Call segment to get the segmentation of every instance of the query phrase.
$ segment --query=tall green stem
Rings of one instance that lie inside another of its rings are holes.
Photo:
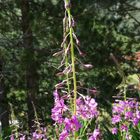
[[[70,45],[71,59],[72,69],[73,77],[72,75],[73,79],[73,92],[74,96],[73,101],[73,115],[76,115],[76,106],[77,92],[77,85],[76,78],[75,63],[75,59],[74,48],[73,33],[72,22],[72,18],[70,9],[69,5],[70,1],[69,0],[65,0],[66,7],[67,5],[68,7],[67,6],[66,9],[68,16],[69,29],[70,41]],[[78,139],[76,137],[76,132],[74,132],[74,140]]]
[[[73,29],[71,25],[72,25],[71,21],[72,21],[71,17],[71,13],[70,8],[67,8],[67,11],[69,24],[70,28],[69,26],[70,40],[71,49],[70,47],[71,55],[72,68],[73,76],[73,83],[74,91],[73,89],[74,96],[73,103],[74,105],[73,110],[73,114],[76,115],[76,106],[77,92],[77,85],[76,78],[75,63],[75,59],[74,48],[73,33]],[[66,4],[68,5],[69,4],[69,0],[66,0]]]

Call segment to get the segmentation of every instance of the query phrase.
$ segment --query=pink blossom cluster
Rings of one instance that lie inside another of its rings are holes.
[[[140,116],[139,103],[133,99],[134,100],[128,100],[124,101],[120,100],[116,100],[116,101],[113,105],[112,114],[113,112],[112,123],[114,125],[120,124],[120,128],[119,129],[123,132],[127,132],[129,128],[130,123],[133,127],[136,127],[140,121]],[[116,127],[115,126],[112,130],[113,135],[118,133],[118,128]]]
[[[73,135],[73,133],[78,131],[82,126],[80,122],[79,121],[80,118],[85,119],[92,119],[98,116],[97,106],[97,102],[96,104],[95,100],[88,96],[81,98],[80,96],[76,101],[76,115],[70,115],[67,117],[66,118],[65,114],[71,114],[71,113],[67,111],[69,111],[68,107],[65,103],[65,101],[63,97],[60,97],[57,90],[55,90],[53,94],[54,96],[54,107],[52,109],[52,114],[51,116],[52,118],[55,122],[56,123],[63,126],[63,130],[60,135],[59,138],[59,140],[66,140],[69,136],[70,134]],[[90,138],[90,140],[92,140],[93,137],[94,136],[95,138],[99,135],[95,136],[94,131],[93,134]],[[97,140],[95,139],[93,139],[93,140]]]
[[[92,119],[97,117],[99,113],[97,110],[97,103],[94,101],[96,100],[88,96],[84,97],[86,98],[79,97],[76,102],[77,104],[77,116],[78,116],[84,119]]]
[[[60,124],[63,123],[64,119],[63,117],[63,113],[68,110],[68,108],[64,103],[64,99],[59,97],[57,90],[55,90],[54,93],[53,92],[55,102],[54,103],[54,108],[52,109],[52,113],[51,117],[55,122]]]

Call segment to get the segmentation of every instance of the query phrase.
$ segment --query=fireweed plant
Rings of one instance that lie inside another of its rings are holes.
[[[123,86],[124,90],[125,88],[124,93],[125,91],[123,99],[124,100],[120,99],[116,99],[114,103],[113,102],[112,111],[112,123],[113,127],[112,130],[112,134],[115,135],[116,138],[123,140],[139,140],[140,136],[140,110],[139,103],[136,98],[129,98],[126,96],[127,88],[126,84],[124,88]]]
[[[24,140],[28,139],[35,140],[45,140],[49,139],[56,140],[81,140],[85,139],[90,140],[99,140],[101,135],[100,134],[99,126],[97,124],[97,118],[99,114],[98,110],[97,109],[97,104],[95,100],[89,96],[85,96],[79,93],[78,88],[78,84],[76,72],[76,68],[75,67],[77,62],[80,62],[80,66],[82,64],[83,68],[89,69],[93,68],[91,64],[84,64],[79,60],[76,58],[74,50],[75,52],[76,48],[79,53],[81,57],[85,55],[82,52],[79,47],[80,43],[74,31],[75,23],[73,16],[71,14],[71,5],[70,0],[64,0],[65,14],[65,16],[63,20],[63,41],[61,45],[61,51],[55,53],[53,56],[62,56],[62,60],[60,66],[57,68],[63,70],[55,75],[60,76],[61,76],[63,80],[59,83],[55,85],[55,89],[53,93],[54,99],[54,107],[53,107],[51,112],[52,112],[51,116],[52,120],[54,120],[55,133],[51,136],[46,136],[47,131],[46,128],[42,128],[40,125],[35,108],[34,107],[35,115],[35,126],[36,130],[30,134],[27,135],[22,133],[13,131],[13,132],[10,137],[10,140],[17,140],[15,139]],[[91,126],[93,131],[89,133],[89,126]],[[96,90],[89,90],[91,91],[96,92]]]
[[[123,96],[118,97],[123,99],[116,99],[112,106],[112,123],[113,127],[112,130],[112,134],[116,136],[114,137],[117,138],[119,140],[139,140],[140,138],[140,108],[138,100],[135,98],[131,98],[127,97],[128,86],[132,84],[134,86],[135,86],[137,79],[133,78],[136,76],[134,75],[126,77],[124,73],[121,69],[119,64],[113,55],[112,53],[111,55],[112,59],[113,59],[117,66],[120,74],[122,78],[122,82],[121,83],[118,87],[120,90]],[[131,84],[130,83],[130,78],[131,80]]]
[[[98,116],[99,112],[97,110],[97,104],[95,100],[89,96],[85,96],[79,93],[78,88],[78,84],[77,80],[76,69],[77,59],[74,52],[77,48],[77,50],[82,57],[84,55],[83,54],[79,48],[80,44],[80,43],[74,31],[75,23],[73,16],[71,14],[71,5],[70,0],[64,0],[65,12],[65,16],[63,20],[63,41],[61,45],[62,50],[54,54],[54,56],[57,56],[61,54],[63,57],[60,65],[59,68],[64,69],[56,75],[60,76],[64,76],[65,77],[62,82],[58,83],[55,87],[56,88],[53,94],[54,96],[54,106],[52,109],[52,113],[51,117],[55,122],[54,126],[58,134],[55,138],[61,140],[66,140],[71,139],[69,140],[84,139],[95,140],[99,139],[100,135],[100,131],[97,125],[93,125],[92,127],[96,129],[92,132],[94,133],[88,133],[87,135],[87,129],[89,126],[92,120],[95,120]],[[92,68],[92,65],[88,64],[83,64],[83,67],[88,68]]]

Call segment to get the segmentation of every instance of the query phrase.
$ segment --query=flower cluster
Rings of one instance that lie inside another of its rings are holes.
[[[113,104],[113,108],[112,111],[113,115],[112,120],[112,124],[115,125],[119,123],[120,124],[120,128],[119,129],[123,132],[127,132],[129,128],[129,125],[131,125],[135,127],[136,126],[137,126],[140,121],[140,116],[139,103],[133,99],[134,100],[128,100],[124,101],[120,100],[116,100],[116,103]],[[118,132],[118,130],[115,126],[112,130],[112,134],[117,134]]]
[[[78,116],[84,119],[92,119],[98,116],[99,112],[98,114],[97,108],[97,104],[94,99],[88,96],[87,96],[84,98],[79,97],[76,102],[77,104],[77,116]]]
[[[81,129],[81,124],[79,122],[77,118],[78,117],[74,115],[70,118],[65,117],[64,114],[67,110],[68,112],[68,108],[64,103],[64,99],[61,97],[59,95],[57,90],[55,90],[53,94],[54,96],[54,102],[55,100],[54,104],[55,104],[53,109],[52,110],[52,114],[51,116],[54,121],[59,124],[64,126],[64,128],[61,134],[60,135],[59,139],[61,140],[65,140],[69,135],[69,134],[79,130],[80,127]]]
[[[63,130],[60,135],[59,138],[59,140],[66,140],[70,135],[71,133],[73,136],[73,133],[79,130],[82,126],[79,121],[78,118],[89,120],[87,119],[93,119],[97,117],[99,113],[97,110],[97,104],[94,99],[88,96],[83,97],[85,96],[79,97],[76,101],[76,115],[70,115],[72,113],[68,112],[70,113],[67,112],[70,111],[67,106],[68,105],[65,105],[63,97],[60,97],[57,90],[55,90],[53,94],[54,96],[54,108],[52,110],[52,114],[51,116],[54,121],[58,124],[63,126]],[[90,140],[92,139],[94,140],[95,139],[96,140],[97,135],[96,130],[90,138]],[[66,117],[65,113],[66,114],[70,116],[68,117]],[[94,137],[94,139],[92,138]]]
[[[64,129],[60,135],[59,140],[64,140],[68,137],[70,132],[72,132],[72,135],[74,131],[75,133],[77,131],[82,127],[78,120],[76,116],[72,116],[71,119],[65,118],[64,123]]]
[[[64,99],[59,97],[57,90],[55,90],[53,94],[54,96],[55,103],[54,104],[54,108],[52,110],[52,115],[51,116],[52,118],[55,122],[60,124],[63,123],[64,119],[63,117],[63,113],[69,109],[67,107],[64,103]]]
[[[59,76],[66,76],[66,79],[63,79],[63,81],[57,84],[56,84],[55,88],[64,91],[64,90],[61,89],[65,89],[65,95],[61,97],[59,95],[56,89],[53,95],[54,95],[54,106],[52,109],[52,113],[51,117],[55,122],[56,126],[58,123],[60,129],[63,129],[60,134],[59,136],[59,140],[65,140],[72,137],[75,140],[78,138],[84,136],[77,136],[76,132],[82,127],[83,127],[83,131],[80,131],[80,133],[84,133],[85,136],[85,130],[88,126],[90,124],[83,124],[86,126],[82,126],[79,120],[82,122],[84,120],[88,121],[89,119],[91,120],[97,117],[98,116],[97,105],[97,104],[94,99],[93,99],[88,96],[84,97],[83,95],[77,99],[78,95],[78,88],[77,83],[78,85],[77,79],[76,68],[77,62],[80,64],[81,68],[91,69],[93,66],[90,64],[83,64],[80,60],[76,58],[75,53],[76,48],[77,50],[81,56],[84,56],[84,53],[80,50],[79,45],[80,47],[80,42],[77,37],[74,30],[75,22],[73,17],[71,14],[71,7],[70,0],[64,0],[65,14],[65,16],[63,20],[63,41],[61,45],[62,50],[54,54],[54,56],[58,56],[61,55],[62,57],[61,65],[57,69],[61,68],[61,71],[56,75]],[[93,134],[90,139],[91,140],[95,140],[98,136],[97,132],[93,132]],[[69,102],[69,98],[69,97],[71,98]],[[64,100],[67,98],[68,100]],[[69,107],[70,104],[70,109]]]

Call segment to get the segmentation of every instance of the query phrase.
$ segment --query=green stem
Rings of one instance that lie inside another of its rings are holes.
[[[124,92],[123,90],[124,94],[124,101],[126,101],[126,87],[124,87]]]
[[[75,59],[74,48],[73,33],[73,29],[71,25],[72,25],[71,22],[72,21],[71,16],[71,12],[69,7],[68,6],[66,10],[67,10],[68,17],[69,29],[70,39],[70,43],[71,47],[70,45],[71,59],[72,66],[73,80],[73,89],[74,87],[73,92],[74,96],[73,101],[73,107],[74,105],[73,110],[73,115],[76,115],[76,106],[77,92],[77,85],[76,78],[75,63]],[[65,0],[65,4],[68,5],[69,5],[70,0],[69,2],[69,0]],[[74,140],[76,140],[77,139],[76,132],[74,132]]]
[[[67,14],[65,11],[65,16],[63,22],[63,38],[64,38],[68,35],[70,34],[67,32],[69,32],[68,27],[68,19],[66,14]],[[68,95],[70,96],[70,103],[69,103],[71,107],[71,110],[73,110],[73,100],[71,96],[70,89],[70,84],[69,73],[66,73],[67,88]],[[65,41],[64,44],[64,49],[65,57],[64,55],[65,59],[65,67],[68,68],[69,64],[69,58],[67,53],[67,49],[69,49],[69,45],[67,41]]]
[[[67,29],[68,23],[66,14],[65,12],[65,16],[63,22],[63,38],[65,38],[66,37],[68,32],[68,27]],[[64,58],[65,56],[65,67],[67,68],[69,66],[68,59],[68,54],[66,52],[68,46],[67,42],[68,41],[64,42],[64,49],[65,53],[64,51],[65,55]],[[69,95],[70,93],[70,86],[69,75],[70,74],[66,73],[67,85],[67,89]]]
[[[72,110],[73,108],[73,104],[72,106],[73,103],[72,98],[70,94],[70,84],[69,75],[70,74],[66,73],[67,87],[68,94],[70,95],[70,104]],[[67,68],[69,64],[68,61],[68,55],[66,53],[65,60],[65,67]],[[65,42],[64,46],[65,52],[67,48],[67,44]]]
[[[86,125],[84,129],[80,134],[80,137],[82,135],[83,136],[86,130],[91,123],[91,120],[89,120]]]
[[[74,96],[74,98],[73,101],[74,99],[73,103],[74,105],[73,114],[76,115],[76,106],[77,92],[77,85],[76,78],[75,63],[75,59],[74,48],[73,33],[73,29],[71,25],[71,12],[69,7],[67,10],[69,24],[70,28],[69,26],[70,30],[69,28],[70,36],[70,41],[71,49],[70,47],[71,55],[72,68],[73,76],[73,81],[74,91],[73,89]],[[69,0],[66,0],[66,4],[70,3],[69,2]]]

